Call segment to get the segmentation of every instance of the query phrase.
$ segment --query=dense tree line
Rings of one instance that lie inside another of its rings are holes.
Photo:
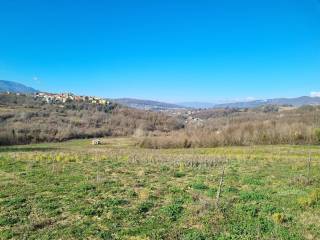
[[[85,138],[111,136],[136,136],[143,137],[140,143],[142,147],[155,148],[190,147],[208,147],[232,145],[277,144],[320,144],[320,106],[305,106],[298,108],[271,106],[266,106],[253,109],[213,109],[194,111],[191,116],[177,117],[170,116],[163,113],[132,109],[115,104],[105,105],[93,104],[85,102],[69,102],[62,104],[48,104],[31,96],[10,94],[0,94],[0,145],[21,144],[41,142],[60,141],[76,138]],[[192,121],[186,121],[191,117]]]
[[[201,117],[205,119],[201,124],[191,123],[186,125],[184,129],[160,136],[154,137],[147,137],[140,142],[141,147],[154,148],[196,147],[209,147],[235,145],[274,144],[320,144],[320,107],[316,106],[305,106],[298,108],[281,109],[274,106],[267,106],[262,108],[252,109],[241,109],[211,110],[199,111],[195,113],[194,117]]]
[[[142,136],[148,132],[168,132],[176,130],[183,127],[182,123],[176,119],[163,114],[154,112],[130,109],[116,104],[104,105],[94,104],[82,102],[68,102],[64,104],[47,104],[31,96],[0,94],[0,145],[21,144],[41,142],[60,141],[76,138],[84,138],[110,136],[127,136],[137,134]]]

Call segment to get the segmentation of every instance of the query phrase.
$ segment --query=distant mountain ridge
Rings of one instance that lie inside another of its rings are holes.
[[[204,102],[182,102],[180,104],[180,102],[176,104],[187,108],[202,109],[206,109],[215,107],[216,103]]]
[[[38,92],[39,91],[35,89],[24,85],[16,82],[3,80],[0,80],[0,93],[3,92],[20,93],[29,94]]]
[[[305,105],[320,105],[320,97],[316,97],[302,96],[303,97],[291,98],[279,98],[262,100],[258,100],[242,102],[227,103],[223,104],[218,104],[213,107],[215,108],[254,108],[263,106],[268,105],[288,105],[296,107],[299,107]]]
[[[177,109],[181,109],[185,108],[185,107],[175,104],[168,103],[150,100],[146,100],[129,98],[120,98],[116,99],[112,99],[116,102],[120,104],[124,105],[128,107],[140,109],[149,110],[164,110]]]
[[[124,98],[112,99],[117,103],[133,108],[147,110],[153,110],[157,111],[164,110],[189,109],[212,108],[254,108],[269,105],[287,105],[291,106],[298,107],[305,105],[320,105],[320,97],[301,96],[303,97],[291,98],[279,98],[262,100],[244,101],[228,103],[218,104],[213,103],[191,102],[179,103],[175,104],[162,102],[158,101],[148,100],[129,98]],[[6,92],[30,94],[35,93],[40,91],[35,89],[13,81],[0,80],[0,93]]]
[[[149,110],[159,110],[182,109],[208,109],[213,108],[211,109],[224,108],[255,108],[264,106],[269,105],[288,106],[299,107],[305,105],[320,105],[320,97],[301,96],[303,97],[291,98],[280,98],[261,100],[246,101],[240,102],[235,102],[219,104],[210,103],[194,102],[189,102],[173,104],[149,100],[134,99],[128,98],[114,99],[114,101],[126,106],[134,108]]]

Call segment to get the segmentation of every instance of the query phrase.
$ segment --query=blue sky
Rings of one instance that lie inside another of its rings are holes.
[[[293,97],[320,91],[320,0],[314,0],[193,0],[158,0],[150,1],[108,0],[104,1],[92,0],[27,0],[0,0],[0,79],[17,81],[41,90],[53,92],[70,91],[78,94],[95,95],[107,97],[130,97],[159,100],[171,102],[192,101],[217,102],[227,100],[253,98]]]

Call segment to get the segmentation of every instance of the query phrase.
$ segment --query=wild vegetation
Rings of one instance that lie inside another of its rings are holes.
[[[174,118],[161,113],[131,109],[115,104],[105,105],[107,106],[85,103],[68,102],[63,104],[48,104],[32,97],[33,96],[9,94],[0,94],[0,145],[24,144],[40,142],[63,141],[68,139],[111,136],[124,136],[144,134],[145,131],[154,132],[167,132],[180,128],[184,125]]]
[[[199,111],[193,114],[193,120],[186,124],[184,129],[155,137],[144,138],[140,143],[141,147],[152,148],[176,148],[228,146],[236,145],[237,146],[259,145],[290,144],[294,145],[301,144],[320,144],[320,108],[317,106],[306,106],[298,108],[286,108],[282,109],[275,106],[266,106],[266,107],[255,109],[245,109],[207,110]]]
[[[147,148],[177,148],[231,146],[241,146],[275,144],[320,144],[320,106],[304,106],[299,108],[272,106],[266,106],[253,109],[222,109],[194,110],[189,114],[176,114],[185,111],[180,109],[172,112],[155,112],[128,108],[114,103],[107,105],[91,104],[83,102],[69,102],[62,104],[48,104],[26,95],[0,94],[0,145],[24,144],[41,142],[64,141],[69,139],[114,136],[133,136],[140,137],[140,146]]]
[[[78,140],[61,143],[25,145],[0,148],[0,239],[193,239],[320,239],[320,191],[319,187],[320,149],[316,146],[250,146],[189,149],[142,149],[136,146],[135,140],[130,138],[109,138],[103,140],[104,145],[92,146],[89,140]]]

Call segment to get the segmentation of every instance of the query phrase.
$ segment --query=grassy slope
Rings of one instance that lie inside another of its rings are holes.
[[[320,239],[320,193],[318,189],[319,184],[320,150],[317,146],[270,146],[197,149],[147,150],[134,147],[134,140],[123,138],[105,140],[106,144],[101,146],[91,146],[89,140],[79,140],[62,143],[45,144],[0,148],[0,239],[14,238],[19,239],[81,239],[85,238],[96,239]],[[219,209],[215,209],[215,198],[218,187],[223,163],[227,158],[224,182]],[[312,158],[312,165],[310,175],[306,166],[310,151]]]

